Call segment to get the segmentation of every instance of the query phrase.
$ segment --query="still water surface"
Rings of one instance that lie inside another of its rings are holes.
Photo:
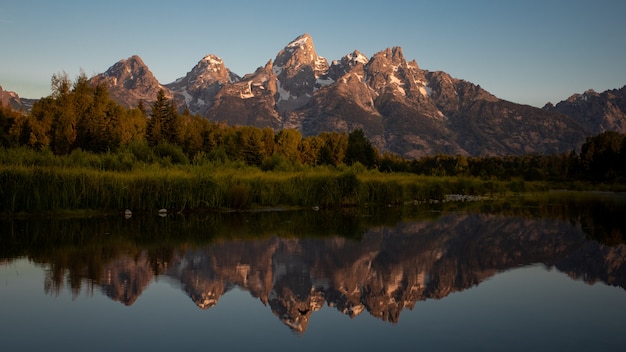
[[[92,351],[133,350],[169,351],[190,349],[282,351],[357,350],[395,350],[622,351],[626,343],[626,259],[624,198],[603,196],[597,199],[551,200],[537,203],[464,205],[336,211],[261,212],[161,218],[144,216],[131,218],[4,220],[0,232],[0,349],[8,351],[74,350],[78,348]]]

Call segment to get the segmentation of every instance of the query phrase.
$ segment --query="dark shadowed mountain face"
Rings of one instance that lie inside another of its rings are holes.
[[[616,131],[622,133],[626,133],[626,85],[620,89],[609,90],[599,93],[592,90],[588,90],[582,94],[575,94],[571,96],[566,100],[560,102],[555,105],[549,103],[544,106],[544,110],[552,112],[558,112],[568,116],[581,125],[586,130],[595,135],[607,131]]]
[[[249,125],[276,129],[297,128],[303,136],[316,135],[322,132],[349,132],[362,128],[366,135],[379,150],[392,152],[410,158],[436,154],[469,155],[522,155],[530,153],[547,154],[568,152],[581,146],[587,136],[608,130],[626,132],[626,117],[625,88],[600,93],[590,92],[574,96],[554,106],[549,104],[542,109],[501,100],[473,83],[458,79],[445,72],[424,70],[414,61],[407,61],[400,47],[387,48],[369,58],[356,50],[340,59],[330,62],[317,54],[311,36],[305,33],[295,39],[278,52],[275,58],[253,72],[241,77],[230,71],[219,57],[208,54],[184,76],[169,84],[161,85],[138,56],[119,61],[105,72],[91,78],[92,84],[107,84],[113,98],[124,106],[133,107],[141,100],[148,104],[154,101],[159,90],[164,89],[181,111],[186,108],[192,113],[233,125]]]

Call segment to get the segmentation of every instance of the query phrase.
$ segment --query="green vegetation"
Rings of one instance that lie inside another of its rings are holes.
[[[0,213],[21,213],[78,210],[153,212],[161,208],[182,212],[193,210],[242,209],[261,207],[341,207],[365,204],[395,204],[443,200],[446,194],[483,195],[492,196],[544,191],[551,189],[579,189],[626,190],[626,137],[620,133],[608,132],[589,138],[579,153],[547,156],[537,155],[498,157],[474,157],[439,155],[410,160],[391,154],[380,155],[360,129],[347,134],[326,132],[316,136],[303,137],[299,131],[224,125],[179,110],[162,90],[148,111],[142,103],[134,109],[123,108],[112,100],[104,86],[92,87],[83,73],[72,83],[64,73],[52,77],[53,94],[37,102],[28,115],[0,106]]]
[[[128,150],[113,153],[97,154],[79,151],[63,156],[23,148],[4,150],[0,157],[0,212],[9,213],[57,211],[68,209],[86,209],[120,211],[128,208],[135,212],[154,212],[162,208],[177,211],[228,209],[244,209],[258,207],[336,207],[366,204],[400,204],[417,201],[440,200],[447,194],[455,193],[470,194],[498,194],[506,191],[508,182],[486,180],[464,177],[434,177],[403,173],[382,173],[376,170],[368,170],[359,163],[352,166],[305,168],[293,171],[263,171],[258,167],[230,161],[224,163],[206,158],[195,158],[193,163],[173,164],[171,154],[154,155],[158,148],[148,149],[147,162],[138,161],[139,157]],[[543,185],[532,183],[527,188],[546,189]],[[144,148],[135,148],[142,152]]]

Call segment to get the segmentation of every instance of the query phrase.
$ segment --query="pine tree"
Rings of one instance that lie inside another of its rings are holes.
[[[165,121],[165,116],[167,115],[168,105],[168,100],[163,89],[158,92],[156,101],[153,103],[146,129],[146,135],[148,142],[151,146],[157,145],[161,142],[165,141],[164,125]]]
[[[356,129],[348,135],[348,143],[345,155],[344,162],[348,165],[358,162],[369,168],[375,167],[377,156],[377,152],[365,135],[362,129]]]
[[[156,101],[153,103],[149,121],[148,121],[146,133],[149,144],[154,146],[162,142],[167,142],[173,144],[179,144],[182,131],[182,119],[176,110],[176,107],[173,101],[166,96],[165,91],[162,89],[158,92]]]

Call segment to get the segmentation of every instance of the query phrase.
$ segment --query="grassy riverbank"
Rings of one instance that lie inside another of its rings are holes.
[[[405,174],[385,174],[353,168],[335,169],[322,168],[287,172],[266,172],[253,168],[192,166],[164,168],[153,166],[126,172],[116,171],[102,171],[85,168],[6,165],[0,167],[0,210],[5,213],[55,211],[71,209],[154,211],[163,208],[178,211],[201,209],[243,209],[253,207],[268,207],[311,206],[330,207],[347,206],[367,203],[388,204],[442,199],[448,193],[471,194],[484,194],[507,191],[506,183],[454,177],[429,177]]]
[[[152,213],[164,208],[171,212],[206,211],[279,207],[312,207],[331,208],[361,205],[382,205],[440,201],[451,194],[493,197],[501,197],[513,194],[541,192],[553,189],[593,189],[592,185],[580,183],[566,185],[518,179],[501,180],[464,176],[426,176],[409,173],[385,173],[374,170],[368,170],[359,164],[352,165],[304,167],[291,165],[269,171],[239,162],[199,159],[186,163],[174,163],[171,156],[146,160],[137,159],[137,153],[96,154],[77,152],[64,156],[24,149],[9,149],[0,154],[0,213],[7,214],[75,211],[122,212],[127,209],[137,212]]]

